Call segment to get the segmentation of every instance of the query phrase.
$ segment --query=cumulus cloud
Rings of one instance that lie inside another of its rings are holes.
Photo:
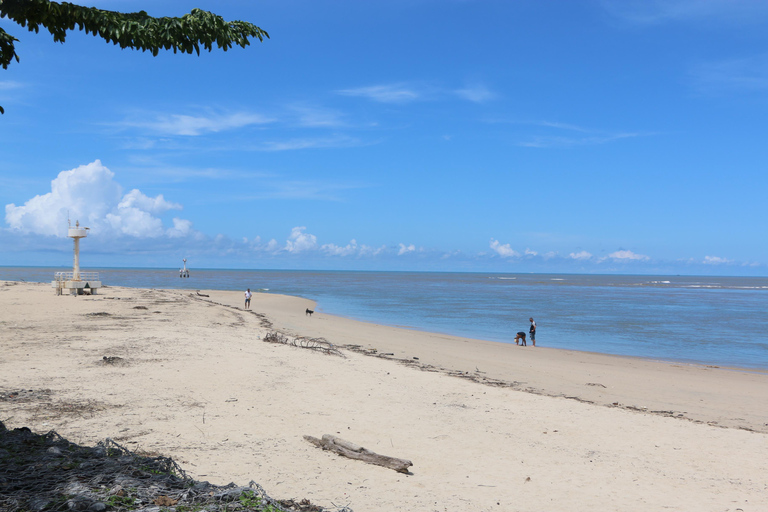
[[[117,208],[136,208],[154,214],[161,214],[171,209],[182,210],[182,205],[166,201],[162,194],[153,198],[145,195],[137,189],[133,189],[123,197]]]
[[[704,264],[712,264],[712,265],[732,263],[732,260],[730,260],[726,258],[715,256],[705,256],[704,260],[703,261]]]
[[[491,239],[490,244],[490,248],[499,255],[506,258],[511,257],[515,257],[520,256],[520,253],[511,248],[510,244],[502,244],[498,241],[492,238]]]
[[[181,205],[168,201],[161,195],[150,197],[135,188],[123,196],[121,186],[114,179],[115,174],[102,164],[100,160],[62,172],[51,182],[51,192],[35,196],[19,207],[12,203],[5,206],[6,222],[11,229],[24,233],[65,237],[68,219],[80,221],[81,225],[90,227],[93,233],[109,236],[124,236],[140,238],[155,238],[163,236],[178,238],[192,233],[192,222],[179,218],[173,219],[173,227],[167,229],[158,215],[168,211],[182,209]]]
[[[317,236],[305,232],[306,228],[304,225],[300,227],[294,227],[292,230],[288,240],[286,241],[285,250],[290,253],[298,253],[316,249],[317,247]]]
[[[530,248],[526,248],[524,252],[525,255],[528,256],[537,256],[539,252],[529,249]]]
[[[645,255],[637,254],[629,250],[620,250],[612,253],[608,255],[608,258],[611,258],[615,260],[626,261],[646,261],[650,260],[650,257]]]
[[[184,237],[192,233],[192,222],[188,220],[177,218],[173,218],[173,227],[168,229],[167,232],[168,236],[172,238],[179,238]]]
[[[414,244],[406,245],[402,243],[399,244],[398,256],[406,254],[412,252],[416,251],[416,248]]]
[[[358,245],[355,239],[352,239],[348,245],[344,246],[340,246],[333,244],[324,244],[321,248],[321,250],[330,255],[337,256],[346,256],[353,255],[357,253],[359,249]]]
[[[583,250],[579,252],[573,252],[569,254],[569,257],[575,260],[587,260],[591,259],[593,255],[590,253],[584,250]]]

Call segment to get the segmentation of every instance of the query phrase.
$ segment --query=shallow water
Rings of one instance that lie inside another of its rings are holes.
[[[537,343],[542,346],[669,360],[768,369],[768,277],[720,277],[522,274],[251,270],[192,270],[190,279],[180,279],[174,269],[86,269],[99,271],[104,285],[156,288],[216,289],[243,291],[247,288],[310,298],[318,302],[318,310],[361,320],[508,343],[517,331],[528,331],[528,317],[533,316],[538,324]],[[0,279],[48,282],[59,268],[0,267]]]

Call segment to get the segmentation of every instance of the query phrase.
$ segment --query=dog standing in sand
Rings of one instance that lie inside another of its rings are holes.
[[[314,312],[314,311],[307,308],[305,314],[306,315],[307,315],[311,317]]]

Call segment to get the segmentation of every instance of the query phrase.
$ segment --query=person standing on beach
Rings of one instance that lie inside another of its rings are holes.
[[[250,288],[248,288],[245,293],[245,309],[250,309],[250,303],[252,295]]]
[[[536,347],[535,346],[535,342],[536,324],[532,316],[529,320],[531,324],[529,331],[530,335],[530,338],[532,342],[532,346]]]

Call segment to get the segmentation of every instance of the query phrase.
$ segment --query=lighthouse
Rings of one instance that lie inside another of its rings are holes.
[[[68,237],[73,238],[74,240],[74,249],[73,272],[72,281],[80,281],[79,249],[79,242],[81,238],[87,237],[87,231],[89,228],[79,226],[79,221],[76,221],[76,225],[73,229],[70,225],[68,229]]]
[[[75,227],[68,226],[68,237],[73,239],[74,243],[74,247],[73,268],[72,272],[56,272],[52,286],[56,289],[57,295],[61,295],[66,290],[73,295],[81,295],[85,293],[92,294],[96,294],[97,289],[101,287],[101,281],[97,272],[81,272],[79,259],[80,239],[87,237],[87,233],[90,228],[80,226],[77,220]]]

